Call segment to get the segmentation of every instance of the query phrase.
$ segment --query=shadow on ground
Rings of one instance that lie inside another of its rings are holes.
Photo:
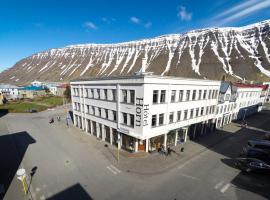
[[[11,134],[8,134],[0,136],[0,184],[2,184],[4,190],[0,194],[0,199],[4,198],[5,195],[14,177],[15,175],[16,177],[16,172],[20,165],[22,161],[27,150],[28,146],[36,142],[27,132],[23,131],[24,132],[19,132]]]
[[[0,118],[6,115],[6,113],[7,115],[9,111],[7,110],[9,109],[0,109]]]
[[[93,200],[93,199],[84,189],[79,183],[76,184],[68,188],[63,191],[56,194],[49,198],[46,199],[49,200]]]
[[[208,136],[202,137],[194,141],[195,142],[206,147],[212,151],[222,155],[227,158],[221,159],[221,162],[233,168],[233,159],[239,156],[244,146],[246,146],[249,139],[260,139],[264,137],[265,131],[270,130],[270,111],[264,111],[251,116],[246,119],[248,124],[247,128],[242,128],[234,133],[232,133],[222,130],[217,130],[213,133]],[[263,197],[270,200],[270,194],[269,187],[270,189],[269,175],[243,172],[239,172],[239,173],[230,183],[236,187],[235,192],[238,199],[245,199],[244,195],[239,191],[244,190],[254,193]],[[215,137],[217,136],[225,139],[222,139],[217,143],[211,146],[208,145],[207,139],[210,135],[210,137]],[[226,139],[227,144],[219,145],[218,143]],[[261,131],[248,128],[249,127],[253,127],[263,130]]]

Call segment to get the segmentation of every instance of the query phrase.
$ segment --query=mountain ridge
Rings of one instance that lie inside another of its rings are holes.
[[[36,53],[17,62],[13,67],[0,73],[0,82],[24,84],[36,79],[47,81],[67,81],[75,78],[86,77],[121,75],[133,74],[144,66],[147,71],[152,71],[157,75],[170,75],[194,78],[219,79],[225,76],[229,79],[239,80],[244,79],[259,81],[270,80],[270,19],[242,27],[233,27],[211,28],[193,30],[182,34],[173,34],[163,35],[152,38],[109,44],[83,44],[71,45],[61,48],[55,48]]]

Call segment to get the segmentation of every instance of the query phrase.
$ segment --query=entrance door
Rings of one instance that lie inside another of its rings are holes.
[[[139,140],[138,145],[138,151],[145,151],[145,140]]]

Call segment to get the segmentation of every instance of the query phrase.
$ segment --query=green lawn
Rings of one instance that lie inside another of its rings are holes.
[[[63,104],[63,101],[61,97],[57,97],[54,96],[50,97],[45,97],[28,100],[21,100],[14,102],[10,102],[6,104],[2,105],[0,105],[0,111],[3,110],[8,110],[8,112],[16,113],[20,113],[29,112],[30,109],[34,109],[38,111],[38,112]]]

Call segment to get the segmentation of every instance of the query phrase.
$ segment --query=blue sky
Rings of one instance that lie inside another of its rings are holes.
[[[10,67],[22,58],[26,57],[38,52],[52,48],[63,47],[70,44],[93,43],[111,43],[127,41],[173,33],[182,33],[194,29],[209,27],[236,26],[240,26],[256,22],[263,20],[270,19],[270,0],[248,0],[244,1],[234,0],[148,0],[138,0],[134,1],[122,0],[48,0],[44,1],[34,0],[2,0],[0,6],[0,71]]]

